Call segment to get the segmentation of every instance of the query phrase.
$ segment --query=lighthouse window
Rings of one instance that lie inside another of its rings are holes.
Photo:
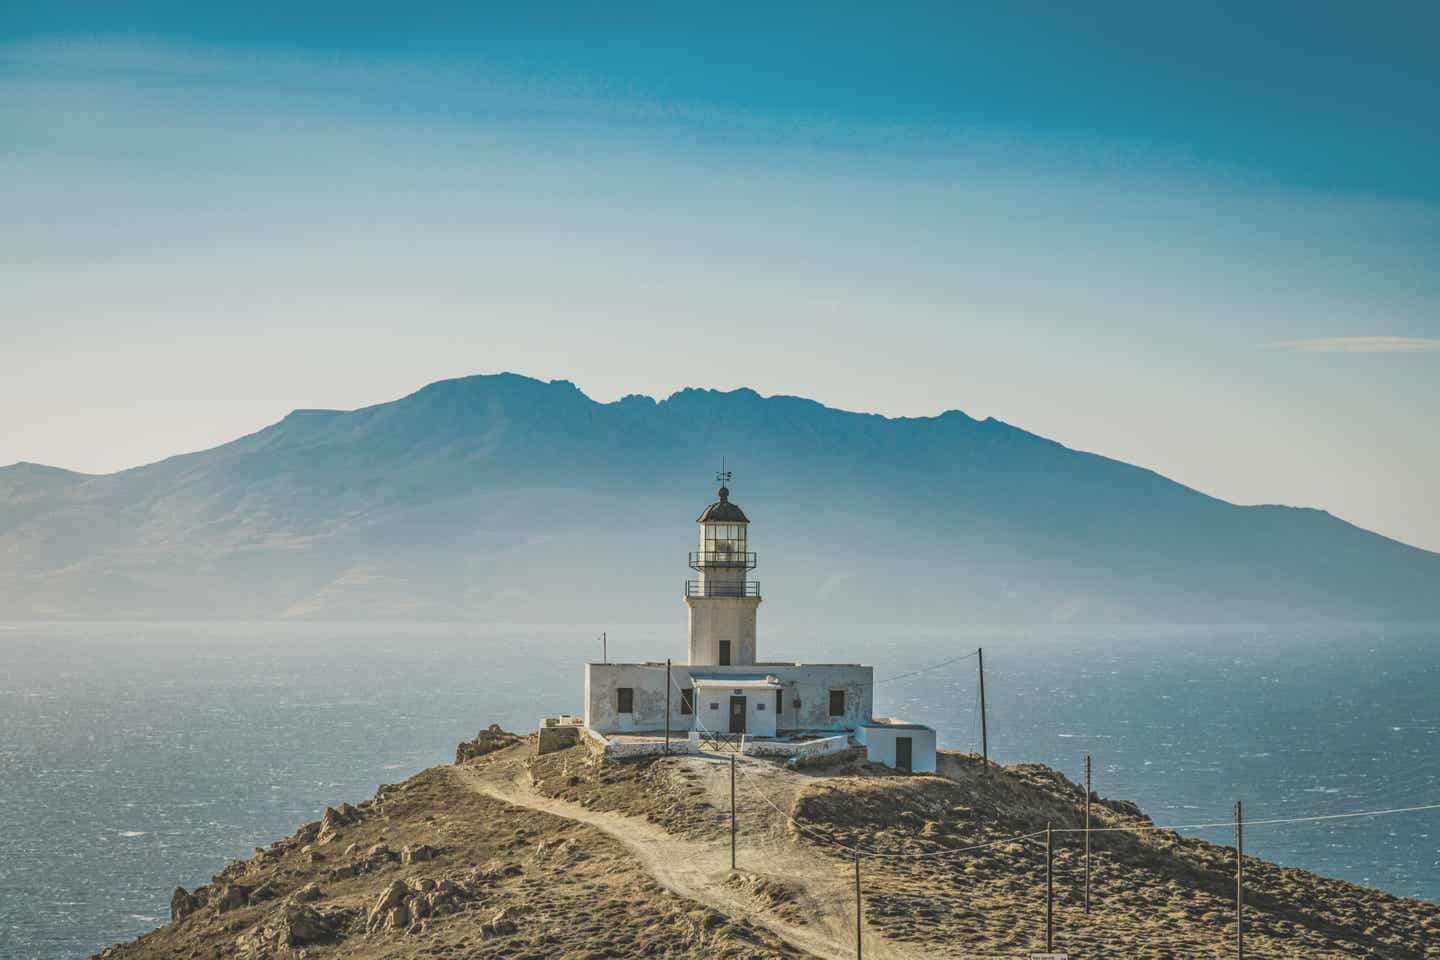
[[[702,542],[701,549],[707,553],[734,554],[746,552],[746,527],[742,524],[705,524],[702,529]]]
[[[633,688],[617,688],[617,712],[627,714],[633,713]]]

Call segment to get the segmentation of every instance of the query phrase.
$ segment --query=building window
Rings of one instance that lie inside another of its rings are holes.
[[[777,689],[776,694],[775,713],[779,716],[783,714],[783,691]]]
[[[757,711],[765,711],[765,705],[763,701],[761,701],[756,703],[756,707]]]
[[[731,665],[731,641],[719,641],[719,665]]]
[[[617,688],[618,712],[624,714],[633,714],[633,699],[634,689],[628,688]]]
[[[681,690],[680,707],[682,715],[689,715],[694,713],[694,688],[686,688]]]
[[[719,702],[711,702],[708,707],[713,711],[718,710],[719,706]]]
[[[845,713],[845,690],[831,690],[829,693],[829,715],[832,717],[843,716]]]

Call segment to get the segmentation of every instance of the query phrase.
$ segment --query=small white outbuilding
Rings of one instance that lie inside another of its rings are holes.
[[[866,748],[867,760],[909,772],[934,772],[936,768],[936,731],[930,726],[885,718],[877,718],[859,726],[855,733],[855,740]]]

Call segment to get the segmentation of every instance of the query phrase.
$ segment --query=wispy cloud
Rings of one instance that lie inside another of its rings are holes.
[[[1361,336],[1306,339],[1274,343],[1272,347],[1298,352],[1339,353],[1409,353],[1440,352],[1440,339],[1390,336]]]

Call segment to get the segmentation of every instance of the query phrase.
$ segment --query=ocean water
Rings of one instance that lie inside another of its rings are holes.
[[[0,632],[0,958],[81,958],[165,922],[172,888],[204,883],[225,864],[317,817],[326,805],[370,797],[377,786],[453,758],[454,744],[491,722],[528,730],[540,716],[580,710],[582,661],[599,656],[598,632],[570,626],[178,624],[9,624]],[[1134,800],[1162,825],[1226,820],[1240,798],[1249,818],[1294,817],[1440,802],[1440,626],[1045,628],[814,627],[761,625],[764,657],[873,663],[879,681],[985,647],[990,753],[1002,762],[1039,761],[1079,778],[1085,753],[1093,754],[1095,788],[1104,796]],[[1247,853],[1405,895],[1440,901],[1440,810],[1406,815],[1246,829]],[[934,724],[944,747],[973,750],[978,742],[975,659],[965,659],[876,686],[876,712]],[[608,628],[611,659],[684,657],[682,625]],[[1229,829],[1193,831],[1214,842],[1230,842]]]

